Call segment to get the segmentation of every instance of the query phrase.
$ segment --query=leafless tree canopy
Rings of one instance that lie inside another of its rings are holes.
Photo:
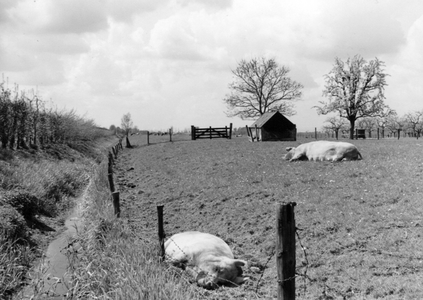
[[[323,129],[328,132],[332,131],[335,132],[336,138],[337,140],[338,138],[338,136],[339,130],[343,131],[347,129],[347,122],[344,118],[334,117],[328,117],[325,122],[328,123],[323,126]]]
[[[320,101],[321,106],[316,106],[318,114],[327,114],[333,112],[338,113],[340,117],[345,118],[350,121],[350,138],[353,138],[355,121],[360,118],[380,116],[387,108],[384,102],[384,88],[387,84],[386,79],[387,74],[383,71],[384,63],[376,58],[367,63],[361,56],[357,55],[350,59],[349,57],[345,63],[340,59],[336,57],[333,69],[325,76],[326,84],[323,93],[328,99],[328,101]]]
[[[405,126],[413,131],[414,135],[418,138],[423,131],[423,110],[419,111],[411,112],[408,113],[404,116]]]
[[[121,120],[121,124],[122,128],[125,132],[126,135],[128,135],[130,130],[133,126],[133,122],[130,113],[124,114]]]
[[[224,101],[228,107],[228,116],[238,116],[244,119],[256,118],[269,111],[280,111],[283,115],[291,116],[295,114],[293,102],[301,97],[301,93],[302,85],[292,80],[287,76],[289,69],[283,66],[279,66],[274,59],[269,59],[261,58],[259,59],[253,59],[249,61],[244,60],[240,61],[237,68],[233,70],[234,80],[229,86],[231,93],[225,97]]]
[[[325,122],[328,123],[328,124],[323,127],[326,129],[334,130],[334,131],[347,128],[347,123],[345,119],[336,117],[329,117],[331,118],[327,118]]]

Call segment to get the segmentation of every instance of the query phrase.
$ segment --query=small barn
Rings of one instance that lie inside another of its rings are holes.
[[[269,112],[265,113],[258,119],[249,127],[247,125],[247,131],[251,141],[296,141],[296,125],[290,121],[278,111],[274,112]]]

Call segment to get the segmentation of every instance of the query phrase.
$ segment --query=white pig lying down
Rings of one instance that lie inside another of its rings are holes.
[[[359,160],[363,158],[357,148],[353,144],[345,142],[321,141],[315,141],[311,142],[302,144],[297,147],[288,147],[285,149],[289,152],[282,158],[290,161],[302,160],[325,161]]]
[[[175,265],[184,269],[194,276],[198,285],[208,289],[217,288],[219,284],[232,286],[242,284],[247,278],[242,277],[242,271],[241,266],[247,265],[245,261],[234,258],[232,251],[226,243],[218,237],[210,234],[196,231],[189,231],[176,234],[169,238],[165,243],[165,248],[166,258]]]

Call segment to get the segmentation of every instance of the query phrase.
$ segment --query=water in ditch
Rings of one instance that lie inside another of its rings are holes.
[[[77,209],[75,209],[70,216],[66,217],[65,224],[66,229],[52,241],[49,245],[43,260],[33,273],[33,275],[36,279],[37,284],[34,284],[34,279],[31,285],[25,288],[22,294],[22,299],[31,299],[35,296],[39,299],[49,299],[54,300],[65,299],[68,291],[67,284],[68,280],[66,272],[68,265],[68,259],[66,255],[66,252],[71,245],[72,237],[76,236],[78,226],[80,225],[80,220],[78,217]]]

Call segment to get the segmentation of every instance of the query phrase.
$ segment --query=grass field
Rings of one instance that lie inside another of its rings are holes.
[[[149,299],[184,299],[184,296],[145,296],[149,289],[147,281],[137,284],[133,275],[145,272],[144,263],[132,258],[135,247],[142,247],[137,241],[150,245],[154,256],[156,252],[157,228],[156,205],[164,204],[166,236],[186,230],[198,230],[218,235],[230,245],[236,257],[247,260],[250,265],[243,272],[252,279],[242,286],[235,288],[221,288],[215,291],[206,291],[184,281],[185,299],[275,299],[277,289],[275,248],[276,232],[276,207],[279,202],[296,202],[295,211],[299,237],[297,244],[297,277],[296,282],[298,299],[420,299],[423,294],[423,185],[423,141],[412,139],[359,140],[354,142],[365,159],[358,161],[333,163],[304,161],[291,163],[282,160],[285,148],[309,141],[249,143],[246,137],[229,139],[189,141],[187,136],[175,135],[171,144],[166,137],[150,137],[150,145],[146,146],[146,136],[131,136],[132,149],[124,149],[117,162],[115,178],[121,197],[122,223],[134,244],[121,249],[113,264],[121,266],[128,264],[131,268],[114,275],[112,270],[107,282],[103,282],[104,299],[130,299],[134,294]],[[156,279],[163,288],[169,280]],[[136,293],[123,296],[122,292],[135,289]],[[149,261],[154,260],[150,254],[142,254]],[[177,272],[170,277],[180,278]],[[163,267],[162,271],[168,273],[168,268]],[[169,290],[177,290],[173,285]]]

